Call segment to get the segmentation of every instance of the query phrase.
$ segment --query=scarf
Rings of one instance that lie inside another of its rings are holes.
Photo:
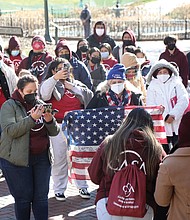
[[[126,106],[130,105],[131,101],[131,92],[129,90],[125,90],[124,88],[123,93],[123,95],[122,93],[121,100],[110,88],[109,91],[106,92],[106,97],[108,101],[110,107],[111,106]]]

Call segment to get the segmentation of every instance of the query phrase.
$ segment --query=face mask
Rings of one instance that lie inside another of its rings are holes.
[[[170,50],[173,50],[175,48],[175,44],[170,44],[168,46],[167,44],[167,48]]]
[[[12,56],[18,56],[20,52],[19,50],[12,50],[11,53]]]
[[[161,82],[164,83],[169,79],[170,75],[168,74],[160,74],[162,75],[157,75],[157,79]]]
[[[123,45],[126,46],[134,45],[135,44],[131,41],[133,40],[123,40]]]
[[[44,42],[38,41],[34,41],[32,45],[33,50],[38,51],[39,50],[43,50],[45,47],[43,43]]]
[[[104,29],[97,28],[96,31],[96,33],[98,36],[102,36],[104,33]]]
[[[124,90],[124,83],[119,83],[111,85],[111,89],[114,93],[119,94]]]
[[[37,97],[37,93],[30,93],[32,94],[28,94],[24,95],[24,100],[25,100],[27,104],[30,104],[34,106],[36,103]]]
[[[144,63],[146,60],[145,58],[137,58],[138,62],[140,65]]]
[[[60,56],[60,57],[65,59],[69,61],[70,59],[70,54],[63,54],[61,55]]]
[[[86,45],[79,47],[80,51],[83,52],[87,52],[88,50],[88,46],[87,45],[85,46]]]
[[[92,57],[91,60],[91,61],[93,64],[97,64],[100,63],[101,59],[96,57]]]
[[[101,52],[101,55],[102,59],[107,59],[109,56],[109,52]]]

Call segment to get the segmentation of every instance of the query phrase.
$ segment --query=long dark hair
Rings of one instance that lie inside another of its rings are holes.
[[[72,68],[68,60],[65,59],[60,57],[57,57],[52,61],[51,62],[47,68],[46,72],[47,71],[48,72],[44,75],[46,75],[45,79],[47,79],[51,77],[52,75],[53,77],[53,74],[52,70],[55,71],[56,71],[57,66],[62,63],[66,63],[66,64],[70,65],[70,71]]]
[[[137,130],[142,132],[143,137],[147,144],[145,147],[147,148],[147,161],[146,165],[147,175],[151,177],[153,177],[156,169],[157,163],[154,161],[158,161],[161,155],[162,150],[161,146],[156,139],[153,132],[154,132],[154,128],[152,119],[150,115],[147,111],[142,108],[134,108],[124,120],[120,127],[119,128],[112,136],[108,136],[105,140],[105,156],[107,163],[107,170],[112,176],[114,171],[110,169],[110,164],[112,168],[113,167],[118,167],[122,163],[120,155],[124,150],[127,150],[126,145],[127,147],[127,142],[129,137],[133,131]]]

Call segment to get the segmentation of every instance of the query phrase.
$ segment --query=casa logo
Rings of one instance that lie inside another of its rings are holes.
[[[142,170],[145,174],[146,176],[146,170],[145,163],[142,159],[140,155],[136,152],[132,150],[126,150],[120,153],[120,157],[124,159],[123,160],[120,166],[116,167],[111,166],[110,164],[112,164],[111,162],[109,165],[110,169],[113,169],[114,171],[118,171],[125,167],[129,164],[133,165],[137,165],[138,166],[140,170]],[[127,161],[128,155],[129,154],[131,158],[131,154],[133,159],[129,161]]]
[[[46,66],[46,64],[42,61],[34,61],[36,62],[32,63],[31,67],[31,71],[33,74],[33,75],[37,76],[41,76],[44,72],[44,70]]]
[[[125,195],[125,197],[128,197],[132,194],[130,193],[134,193],[135,192],[133,186],[129,183],[127,183],[127,184],[123,186],[122,190],[124,191]]]

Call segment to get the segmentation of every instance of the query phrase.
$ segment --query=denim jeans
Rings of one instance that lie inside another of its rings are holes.
[[[45,152],[39,155],[30,155],[29,160],[29,166],[27,167],[16,166],[7,161],[8,160],[1,159],[1,166],[11,194],[14,198],[15,202],[15,214],[17,220],[29,220],[30,218],[31,206],[32,208],[35,220],[48,220],[48,201],[49,183],[51,170],[51,166],[49,160],[48,154],[49,153]]]

